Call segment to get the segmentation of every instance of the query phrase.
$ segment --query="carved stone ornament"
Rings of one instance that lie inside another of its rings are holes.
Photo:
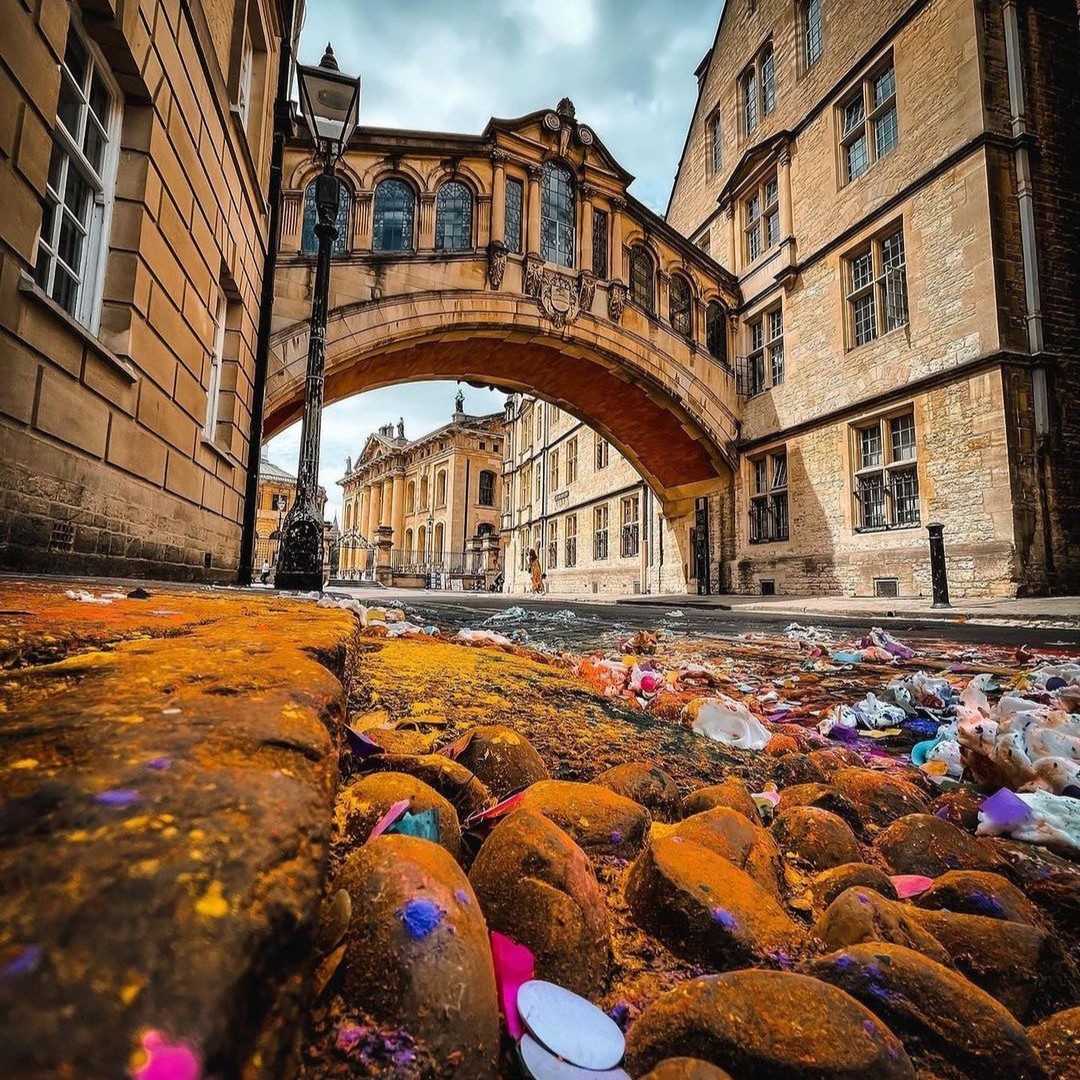
[[[608,310],[610,318],[616,323],[620,322],[627,298],[627,286],[621,282],[614,281],[609,284],[608,295]]]
[[[527,256],[525,261],[523,273],[523,291],[526,295],[539,297],[543,267],[540,260]]]
[[[577,129],[577,140],[583,146],[591,146],[595,140],[594,134],[590,128],[584,125],[579,125]]]
[[[554,132],[560,130],[561,126],[561,121],[558,115],[553,112],[549,112],[544,115],[543,122],[544,126],[549,130]]]
[[[595,290],[595,282],[591,275],[583,272],[575,279],[569,275],[548,269],[542,269],[539,278],[539,288],[536,296],[538,307],[551,321],[555,329],[562,329],[574,321],[581,312],[590,310]]]
[[[507,262],[507,253],[505,247],[500,244],[492,243],[488,249],[488,278],[493,290],[497,290],[501,287]]]

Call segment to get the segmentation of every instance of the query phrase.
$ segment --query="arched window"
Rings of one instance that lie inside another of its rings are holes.
[[[575,216],[573,182],[572,174],[568,168],[556,161],[549,161],[544,164],[542,174],[541,217],[541,256],[546,261],[569,267],[574,264],[574,228]]]
[[[722,364],[727,364],[727,340],[724,309],[716,300],[709,302],[706,309],[706,345],[711,356]]]
[[[693,331],[692,308],[692,298],[690,286],[686,279],[680,275],[676,274],[670,278],[669,295],[669,316],[672,327],[679,333],[686,337],[691,337]]]
[[[479,505],[489,507],[495,506],[495,474],[493,471],[485,470],[480,472],[479,479]]]
[[[468,187],[462,182],[453,180],[445,183],[439,188],[436,201],[436,218],[435,249],[454,251],[469,249],[472,245],[472,196]]]
[[[494,526],[490,523],[482,523],[478,526],[477,535],[481,537],[492,535],[494,532]]]
[[[630,249],[630,294],[631,300],[650,314],[654,314],[654,263],[651,255],[643,245],[636,245]]]
[[[421,478],[420,489],[420,509],[428,509],[428,495],[429,493],[428,478],[426,474]]]
[[[445,506],[447,498],[447,474],[445,470],[440,470],[437,475],[436,480],[436,506]]]
[[[444,526],[442,522],[435,524],[433,536],[433,557],[435,561],[441,562],[443,557],[444,539]]]
[[[374,251],[395,251],[410,250],[413,246],[414,196],[412,189],[405,181],[398,179],[387,179],[377,185],[374,196],[374,219],[372,247]]]
[[[413,530],[410,528],[405,530],[404,544],[405,558],[407,562],[411,561],[413,550]]]
[[[316,182],[312,181],[305,190],[304,198],[301,243],[301,254],[317,255],[318,249],[318,238],[315,232],[315,227],[317,220],[317,211],[315,201],[315,190]],[[339,180],[339,203],[336,221],[338,235],[331,248],[333,256],[346,253],[349,249],[350,194],[348,188]]]
[[[407,511],[410,513],[414,513],[416,509],[416,486],[415,481],[410,481],[407,488]]]
[[[420,526],[417,532],[417,551],[418,561],[424,561],[427,555],[426,546],[426,527]]]

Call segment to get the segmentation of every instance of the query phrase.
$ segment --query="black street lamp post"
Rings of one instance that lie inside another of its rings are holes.
[[[329,44],[318,67],[297,65],[301,112],[312,134],[316,157],[324,169],[316,179],[315,198],[318,250],[314,285],[296,495],[286,517],[279,552],[275,583],[277,589],[320,590],[323,583],[323,526],[318,504],[318,476],[325,363],[324,347],[331,253],[338,231],[336,224],[340,198],[340,183],[335,174],[335,165],[345,151],[359,118],[360,79],[342,75]]]

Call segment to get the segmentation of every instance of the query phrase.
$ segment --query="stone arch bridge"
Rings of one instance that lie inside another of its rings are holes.
[[[344,197],[331,276],[326,345],[325,403],[389,384],[431,379],[456,379],[534,394],[581,418],[605,436],[633,463],[660,499],[668,521],[690,520],[696,498],[730,494],[738,433],[730,315],[738,300],[734,277],[626,192],[631,179],[589,127],[577,121],[573,104],[566,98],[555,107],[512,120],[491,120],[480,136],[361,128],[339,166]],[[317,172],[309,144],[297,139],[286,152],[281,249],[275,283],[275,314],[263,437],[268,438],[301,416],[314,268],[313,206],[307,191]]]

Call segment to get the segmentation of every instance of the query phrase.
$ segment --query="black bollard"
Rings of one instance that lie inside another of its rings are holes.
[[[929,546],[931,569],[931,577],[933,600],[933,608],[950,606],[943,534],[944,526],[940,523],[929,523],[927,527],[929,538]]]

